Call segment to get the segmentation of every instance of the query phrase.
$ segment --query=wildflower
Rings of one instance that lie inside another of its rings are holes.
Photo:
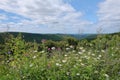
[[[78,52],[78,54],[84,54],[82,52]]]
[[[67,51],[71,49],[70,48],[66,48]]]
[[[71,45],[70,48],[74,48],[75,47]]]
[[[41,51],[41,53],[44,53],[46,51]]]
[[[97,57],[98,60],[100,60],[100,57]]]
[[[49,51],[52,49],[48,48],[48,52]]]
[[[67,62],[65,61],[67,60],[62,60],[63,63]]]
[[[98,71],[94,71],[94,73],[98,73]]]
[[[79,59],[80,62],[83,60]]]
[[[53,50],[55,50],[55,47],[50,48]]]
[[[35,57],[37,56],[33,56],[33,59],[37,58]]]
[[[65,73],[68,75],[70,75],[70,72]]]
[[[93,56],[95,56],[95,54],[90,54]]]
[[[38,50],[33,51],[36,53],[37,51]]]
[[[82,66],[85,66],[83,65],[85,64],[81,63]]]
[[[81,74],[78,73],[75,75],[79,76]]]
[[[85,50],[82,50],[82,52],[85,52]]]
[[[82,50],[84,48],[82,47],[78,48]]]
[[[105,51],[106,50],[102,50],[100,51],[104,53]]]
[[[109,77],[109,75],[108,74],[104,74],[105,77]]]
[[[11,61],[7,60],[7,64],[8,63]]]
[[[61,64],[57,63],[56,62],[56,66],[61,66]]]
[[[34,64],[30,64],[30,67],[34,66],[32,65]]]
[[[76,65],[72,66],[75,67],[76,67]]]
[[[74,50],[71,52],[75,53],[77,51]]]
[[[103,56],[100,55],[97,57],[101,58]]]
[[[88,52],[89,56],[91,53],[92,52]]]
[[[67,55],[63,55],[66,57],[67,57]]]

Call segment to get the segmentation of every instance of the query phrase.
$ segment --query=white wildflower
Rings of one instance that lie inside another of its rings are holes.
[[[97,56],[100,58],[103,56],[101,55]]]
[[[35,51],[35,53],[39,51],[35,50],[34,53]]]
[[[93,56],[95,56],[95,54],[90,54]]]
[[[37,56],[33,56],[33,59],[37,58],[35,57]]]
[[[78,73],[75,75],[79,76],[81,74]]]
[[[62,66],[58,63],[56,63],[56,66]]]
[[[65,73],[68,75],[70,75],[70,72]]]
[[[66,48],[67,51],[71,49],[70,48]]]
[[[34,65],[32,64],[28,65],[31,67]]]
[[[80,62],[83,60],[79,59]]]
[[[71,52],[75,53],[77,51],[74,50]]]
[[[78,52],[78,54],[84,54],[82,52]]]
[[[89,56],[91,53],[92,52],[88,52]]]
[[[67,62],[65,61],[67,60],[62,60],[63,63]]]
[[[100,60],[100,57],[97,57],[98,60]]]
[[[75,47],[71,45],[70,48],[74,48]]]
[[[53,50],[55,50],[55,47],[50,48]]]
[[[85,52],[84,48],[82,51],[83,52]]]
[[[66,57],[67,57],[67,55],[63,55]]]
[[[94,71],[94,73],[98,73],[98,71]]]
[[[84,48],[82,47],[78,48],[82,50]]]
[[[108,74],[104,74],[105,77],[109,77],[109,75]]]
[[[102,50],[100,51],[104,53],[105,51],[106,50]]]
[[[41,51],[41,53],[45,53],[45,51]]]
[[[81,63],[82,66],[85,66],[83,65],[85,64]]]

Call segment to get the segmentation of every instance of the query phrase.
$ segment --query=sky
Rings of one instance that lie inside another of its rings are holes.
[[[20,32],[39,33],[64,33],[71,34],[91,33],[109,33],[120,32],[120,0],[0,0],[0,32],[8,32],[6,31],[13,32]]]

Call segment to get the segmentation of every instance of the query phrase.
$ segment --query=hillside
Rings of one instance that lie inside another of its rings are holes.
[[[66,38],[67,37],[72,37],[80,40],[84,39],[91,40],[96,39],[97,35],[98,34],[42,34],[28,33],[22,33],[24,32],[21,33],[23,37],[26,42],[33,42],[34,40],[39,43],[39,41],[40,43],[42,39],[44,39],[56,41],[60,41]],[[10,34],[14,35],[15,37],[20,33],[18,32],[10,32],[8,33],[0,33],[0,41],[1,43],[3,39],[2,36]],[[116,32],[118,33],[106,34],[107,35],[119,35],[120,37],[120,32]],[[103,33],[102,35],[104,35]]]
[[[53,40],[54,41],[58,41],[62,40],[66,37],[70,35],[58,34],[40,34],[26,33],[21,33],[23,37],[23,39],[27,42],[31,42],[36,41],[37,42],[41,42],[42,39]],[[11,34],[15,36],[15,37],[20,33],[18,32],[10,32],[8,33],[0,33],[0,41],[2,41],[2,36],[5,35]]]

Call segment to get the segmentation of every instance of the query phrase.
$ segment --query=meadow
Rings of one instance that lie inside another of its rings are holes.
[[[79,40],[72,38],[67,37],[66,39],[59,41],[55,41],[43,39],[38,43],[34,41],[35,42],[26,42],[20,34],[16,37],[12,35],[10,35],[4,36],[4,42],[0,43],[0,80],[120,80],[120,33],[116,34],[110,35],[98,35],[97,38],[89,41],[84,39],[83,40]]]

